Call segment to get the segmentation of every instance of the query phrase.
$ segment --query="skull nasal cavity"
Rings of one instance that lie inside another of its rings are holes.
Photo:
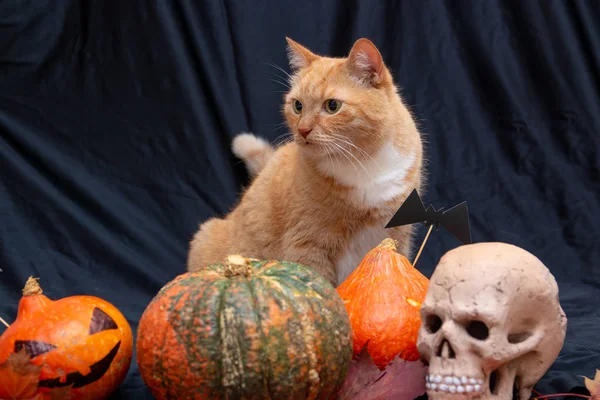
[[[437,352],[436,353],[437,357],[439,357],[447,359],[453,359],[457,356],[456,355],[451,345],[448,341],[448,340],[444,339],[438,348]]]

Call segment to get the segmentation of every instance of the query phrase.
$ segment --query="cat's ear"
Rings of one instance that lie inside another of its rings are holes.
[[[351,74],[357,78],[362,82],[373,84],[379,84],[383,79],[384,65],[382,57],[376,46],[369,40],[365,38],[361,38],[355,42],[349,54],[347,63]]]
[[[288,44],[287,49],[287,54],[290,66],[290,68],[294,71],[307,67],[313,61],[319,57],[306,48],[291,39],[286,36],[286,40]]]

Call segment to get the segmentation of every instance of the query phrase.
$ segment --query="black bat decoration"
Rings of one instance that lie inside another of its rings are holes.
[[[389,228],[421,222],[428,226],[434,225],[437,231],[441,225],[460,241],[464,244],[471,244],[472,240],[471,236],[467,203],[463,202],[445,211],[442,209],[437,210],[430,204],[426,209],[425,207],[415,188],[396,213],[388,223],[385,229]]]

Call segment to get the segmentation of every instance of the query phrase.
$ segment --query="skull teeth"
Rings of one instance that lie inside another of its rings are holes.
[[[453,394],[464,394],[481,392],[484,383],[484,379],[462,376],[444,376],[437,374],[431,374],[426,376],[426,386],[427,390],[445,392]]]

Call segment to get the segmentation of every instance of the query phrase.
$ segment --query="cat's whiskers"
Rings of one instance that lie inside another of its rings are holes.
[[[334,141],[332,141],[329,143],[339,150],[337,153],[343,155],[355,169],[357,174],[359,173],[358,169],[353,161],[347,156],[349,155],[353,157],[365,171],[368,176],[368,171],[364,167],[361,162],[348,151],[339,144]]]
[[[359,152],[366,157],[370,158],[377,167],[383,174],[384,170],[383,169],[373,157],[367,152],[358,146],[353,143],[350,139],[338,134],[333,134],[332,132],[331,136],[355,149]]]
[[[289,132],[283,134],[278,136],[273,142],[273,146],[274,148],[278,148],[292,141],[293,141],[293,134]]]
[[[266,64],[284,73],[290,81],[294,79],[292,77],[289,73],[279,66],[273,63],[269,62],[266,63]]]
[[[284,125],[280,126],[278,126],[272,129],[272,132],[279,131],[283,129],[288,128]]]
[[[289,89],[291,89],[291,86],[290,88],[289,84],[282,82],[276,79],[269,79],[272,81],[276,83],[278,83],[285,87]]]
[[[282,123],[272,125],[270,126],[274,126],[273,131],[279,130],[283,128],[287,128],[287,124],[286,122],[282,122]]]
[[[335,164],[339,167],[340,171],[344,170],[343,169],[341,164],[340,163],[339,157],[336,157],[336,154],[340,154],[338,150],[337,152],[331,140],[327,139],[328,140],[317,141],[318,144],[321,144],[325,147],[330,151],[331,158]],[[334,167],[334,176],[336,172]]]
[[[331,163],[332,168],[334,176],[336,175],[336,173],[334,161],[334,157],[332,157],[331,153],[332,151],[330,147],[325,143],[323,143],[326,154],[328,158]]]
[[[353,143],[350,139],[342,135],[333,133],[330,133],[331,136],[344,143],[352,147],[357,150],[361,154],[372,159],[373,159],[367,152],[358,146]]]
[[[271,79],[272,81],[280,84],[284,86],[288,89],[291,89],[291,82],[293,81],[293,77],[287,72],[282,68],[273,63],[267,62],[266,64],[272,67],[285,74],[285,76],[281,76],[275,73],[269,73],[272,75],[276,77],[278,79]],[[286,93],[288,92],[284,92],[282,93]]]
[[[347,149],[336,141],[334,137],[333,139],[330,143],[334,145],[334,146],[342,152],[340,154],[344,155],[353,166],[356,170],[357,174],[359,173],[358,170],[355,165],[352,161],[348,156],[351,156],[360,166],[365,172],[370,180],[371,177],[369,171],[365,167],[359,159]]]
[[[280,141],[280,142],[275,145],[274,146],[275,149],[277,149],[285,145],[294,141],[293,137],[290,137],[285,139]]]

